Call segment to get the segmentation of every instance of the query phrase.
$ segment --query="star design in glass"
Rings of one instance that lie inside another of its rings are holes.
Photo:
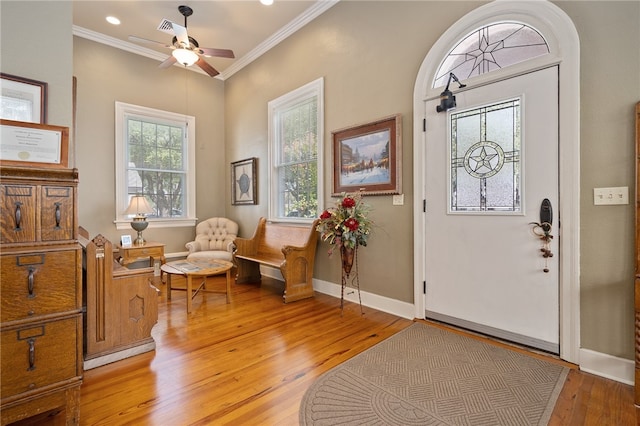
[[[495,158],[498,154],[488,154],[484,146],[483,146],[480,151],[479,155],[471,156],[470,159],[475,162],[475,164],[472,169],[474,172],[478,172],[482,167],[486,167],[490,171],[494,169],[490,161]]]
[[[484,62],[492,63],[498,66],[497,59],[494,57],[493,52],[501,50],[504,46],[504,41],[500,40],[493,43],[489,43],[487,36],[483,34],[480,39],[478,47],[475,49],[466,53],[467,59],[474,58],[474,63],[472,69],[474,71],[478,69]]]

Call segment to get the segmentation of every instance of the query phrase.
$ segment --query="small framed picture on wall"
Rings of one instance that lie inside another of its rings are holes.
[[[231,163],[232,205],[240,205],[249,204],[253,205],[257,204],[257,158],[253,157],[248,159],[233,162]]]

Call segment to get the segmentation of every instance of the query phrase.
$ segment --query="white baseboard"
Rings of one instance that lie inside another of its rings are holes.
[[[181,252],[165,253],[165,257],[167,261],[174,260],[178,260],[186,258],[189,253],[188,251],[184,251],[186,252]]]
[[[579,367],[583,371],[602,377],[634,386],[635,380],[635,365],[634,361],[605,354],[582,348],[579,353],[580,359]],[[396,315],[403,318],[415,319],[415,309],[413,304],[361,291],[362,305]],[[313,279],[314,290],[334,297],[340,298],[341,285],[321,280]],[[284,280],[278,269],[261,266],[261,273],[277,280]],[[351,302],[358,303],[358,296],[356,291],[345,295],[345,299]]]
[[[364,291],[361,291],[362,305],[407,319],[415,319],[415,309],[413,304],[396,300]],[[341,285],[321,280],[314,279],[313,284],[314,290],[337,298],[341,297]],[[357,290],[350,287],[345,291],[344,299],[350,302],[359,303],[358,294]]]
[[[413,304],[408,303],[366,292],[361,290],[362,305],[395,315],[408,319],[414,319],[414,308]],[[315,291],[335,297],[340,298],[341,286],[337,284],[313,278],[313,287]],[[273,268],[262,265],[260,266],[261,274],[278,280],[283,281],[283,277],[278,269]],[[344,299],[350,302],[359,303],[357,291],[349,287],[349,290],[345,296]]]
[[[602,353],[597,352],[587,349],[581,348],[579,353],[580,359],[580,370],[606,378],[634,386],[635,381],[635,365],[634,361]]]
[[[89,370],[95,368],[131,357],[144,353],[155,350],[156,346],[155,341],[151,340],[151,341],[137,346],[125,349],[98,357],[85,360],[83,364],[83,370]]]

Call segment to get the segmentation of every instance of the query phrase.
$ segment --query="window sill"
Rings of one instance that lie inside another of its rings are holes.
[[[195,226],[198,218],[175,218],[173,219],[148,219],[149,224],[147,229],[156,228],[188,227]],[[126,220],[120,219],[114,221],[117,230],[124,230],[131,229],[131,220]]]

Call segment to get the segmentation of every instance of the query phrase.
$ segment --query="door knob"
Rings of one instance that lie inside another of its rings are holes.
[[[553,257],[553,254],[550,249],[550,243],[553,238],[551,233],[553,220],[553,210],[552,205],[549,199],[545,198],[541,203],[539,216],[540,218],[540,222],[531,222],[533,234],[542,240],[542,247],[540,250],[545,260],[545,266],[542,272],[549,273],[548,262],[548,258]]]

